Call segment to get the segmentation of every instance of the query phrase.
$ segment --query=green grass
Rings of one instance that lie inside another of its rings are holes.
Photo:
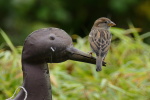
[[[113,38],[110,50],[106,58],[107,66],[102,68],[104,69],[100,72],[95,72],[95,65],[80,62],[72,61],[67,61],[62,63],[56,64],[49,64],[52,85],[53,97],[54,100],[150,100],[150,46],[144,43],[143,39],[150,35],[149,32],[141,36],[137,33],[139,29],[134,28],[133,25],[130,25],[130,29],[125,30],[125,29],[116,28],[112,28],[111,31],[113,35]],[[22,81],[21,60],[21,53],[22,47],[14,47],[10,40],[5,33],[1,29],[1,34],[5,40],[10,50],[6,50],[2,48],[0,50],[0,100],[3,100],[10,97],[14,92],[17,87],[21,85]],[[87,37],[83,38],[77,37],[77,43],[73,43],[75,47],[85,52],[89,52],[90,49]],[[131,36],[132,34],[134,37],[133,39]]]

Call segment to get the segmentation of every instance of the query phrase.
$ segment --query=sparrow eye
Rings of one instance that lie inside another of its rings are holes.
[[[106,20],[104,23],[108,23]]]

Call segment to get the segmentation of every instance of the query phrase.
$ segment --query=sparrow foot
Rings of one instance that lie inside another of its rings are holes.
[[[90,54],[88,55],[92,56],[93,52],[91,51],[87,53]]]
[[[105,68],[106,66],[106,62],[103,61],[102,64]]]

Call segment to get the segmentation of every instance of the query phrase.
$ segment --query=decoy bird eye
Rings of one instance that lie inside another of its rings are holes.
[[[50,36],[50,40],[54,40],[56,38],[54,36]]]

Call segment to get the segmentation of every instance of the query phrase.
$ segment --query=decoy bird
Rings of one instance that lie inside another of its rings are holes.
[[[96,63],[96,59],[88,54],[85,53],[74,48],[72,44],[72,40],[70,36],[64,31],[60,29],[56,28],[44,28],[33,32],[26,38],[23,49],[22,54],[22,61],[23,81],[23,87],[26,89],[27,93],[27,99],[25,100],[52,100],[51,91],[51,89],[49,77],[49,72],[48,68],[47,63],[57,63],[65,61],[71,59],[69,60],[74,60],[84,62],[95,64]],[[23,90],[21,90],[18,94],[13,100],[24,100],[25,94]]]

